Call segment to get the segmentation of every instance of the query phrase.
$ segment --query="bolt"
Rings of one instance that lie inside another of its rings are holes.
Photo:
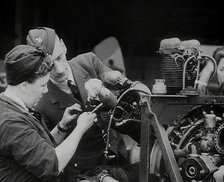
[[[201,175],[205,174],[205,170],[204,169],[200,171],[200,174],[203,174]]]

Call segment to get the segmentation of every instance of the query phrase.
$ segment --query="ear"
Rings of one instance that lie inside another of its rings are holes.
[[[67,52],[67,48],[64,43],[62,39],[60,39],[61,44],[64,50],[64,53],[66,56]]]
[[[26,93],[29,87],[30,87],[30,83],[29,83],[26,81],[19,84],[20,87],[20,90],[24,93]]]
[[[68,47],[64,46],[64,53],[66,56],[67,52],[67,48]]]

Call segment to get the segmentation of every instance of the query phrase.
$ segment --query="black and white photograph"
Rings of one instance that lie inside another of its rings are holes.
[[[0,182],[203,182],[224,182],[224,50],[223,11],[222,2],[216,1],[190,0],[186,1],[170,0],[65,0],[3,0],[1,4],[0,17]]]

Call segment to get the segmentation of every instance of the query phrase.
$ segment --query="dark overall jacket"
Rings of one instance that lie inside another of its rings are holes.
[[[24,109],[18,104],[14,101],[3,94],[0,94],[0,160],[0,182],[30,182],[51,181],[55,181],[58,173],[58,160],[56,155],[54,145],[55,147],[54,141],[48,130],[43,122],[38,120],[30,113]]]

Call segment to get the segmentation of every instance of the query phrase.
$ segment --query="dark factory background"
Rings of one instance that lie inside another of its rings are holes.
[[[40,26],[45,26],[54,28],[59,36],[64,40],[68,50],[67,57],[71,58],[81,53],[92,51],[93,47],[106,38],[112,36],[116,38],[120,45],[122,52],[126,69],[126,74],[130,79],[142,81],[150,87],[154,83],[154,79],[160,77],[160,58],[157,52],[162,39],[173,37],[177,37],[183,40],[195,39],[199,40],[201,44],[218,45],[223,45],[224,41],[224,31],[221,29],[223,21],[223,7],[216,1],[204,1],[190,0],[186,1],[174,0],[166,1],[168,0],[62,0],[7,0],[1,1],[0,22],[0,59],[4,59],[5,54],[15,45],[24,44],[28,30]]]

